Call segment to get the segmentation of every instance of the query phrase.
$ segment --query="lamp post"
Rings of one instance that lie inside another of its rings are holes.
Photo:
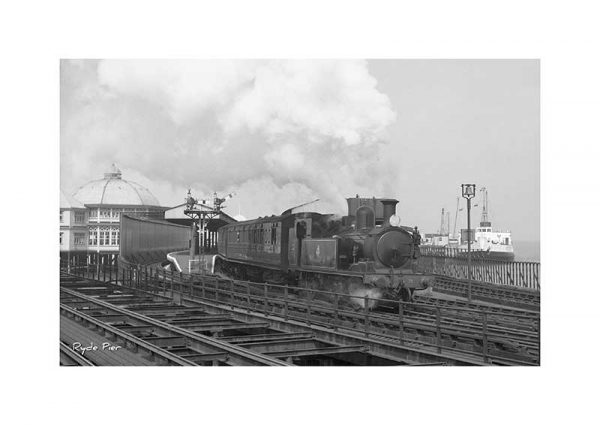
[[[468,269],[468,298],[469,304],[472,300],[471,287],[471,227],[470,221],[471,199],[475,197],[476,189],[476,184],[461,184],[462,192],[462,197],[467,200],[467,241],[468,251],[467,255]]]

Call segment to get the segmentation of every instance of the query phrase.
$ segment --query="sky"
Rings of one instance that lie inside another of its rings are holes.
[[[461,183],[473,183],[488,190],[490,219],[495,227],[513,231],[513,239],[539,241],[540,213],[540,80],[538,60],[62,60],[61,65],[61,188],[70,194],[90,180],[101,178],[114,161],[123,172],[123,178],[147,186],[165,207],[183,203],[188,187],[198,198],[209,198],[213,190],[222,195],[233,192],[235,196],[227,202],[229,215],[249,218],[280,213],[287,208],[319,198],[327,211],[344,214],[346,196],[393,197],[399,200],[397,212],[404,225],[417,225],[425,233],[439,230],[442,207],[450,211],[452,228]],[[471,222],[478,223],[481,213],[481,192],[477,194]],[[467,227],[464,210],[458,214],[458,228]]]

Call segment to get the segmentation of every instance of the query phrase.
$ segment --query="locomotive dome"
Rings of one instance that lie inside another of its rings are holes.
[[[110,172],[104,174],[104,178],[99,180],[92,181],[82,186],[73,194],[73,198],[86,205],[118,205],[141,206],[161,206],[156,197],[146,188],[138,183],[122,179],[120,170],[113,164]]]

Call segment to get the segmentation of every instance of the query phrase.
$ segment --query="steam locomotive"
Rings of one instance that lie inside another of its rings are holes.
[[[215,261],[215,271],[237,278],[258,281],[272,281],[308,287],[315,289],[363,297],[368,296],[370,308],[377,304],[377,300],[390,299],[409,301],[414,290],[428,289],[433,283],[433,276],[414,271],[419,252],[415,231],[409,227],[399,225],[400,220],[396,214],[397,199],[361,198],[347,198],[348,215],[343,217],[309,211],[305,208],[293,208],[285,211],[279,216],[272,216],[223,226],[218,232],[218,254]]]

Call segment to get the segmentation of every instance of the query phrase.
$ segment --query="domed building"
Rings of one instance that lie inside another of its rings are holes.
[[[105,173],[103,179],[92,181],[80,187],[73,195],[75,199],[87,206],[94,207],[99,209],[125,206],[132,207],[139,209],[150,210],[157,207],[160,209],[160,203],[152,193],[146,188],[137,183],[122,179],[122,175],[119,169],[113,163],[111,172]]]
[[[124,180],[120,171],[114,163],[110,172],[104,174],[104,178],[86,183],[74,192],[71,199],[75,200],[69,205],[63,205],[72,208],[73,203],[78,202],[78,207],[82,204],[85,208],[84,218],[86,233],[86,248],[89,261],[97,260],[104,263],[115,261],[119,251],[120,237],[120,220],[121,214],[159,219],[164,219],[164,212],[167,208],[161,206],[156,197],[146,188],[135,182]],[[79,251],[83,248],[80,243],[77,247],[62,244],[63,239],[61,234],[61,257],[64,257],[62,251]],[[61,226],[67,223],[62,223],[63,218],[63,206],[61,201]],[[79,219],[77,225],[82,226]]]

